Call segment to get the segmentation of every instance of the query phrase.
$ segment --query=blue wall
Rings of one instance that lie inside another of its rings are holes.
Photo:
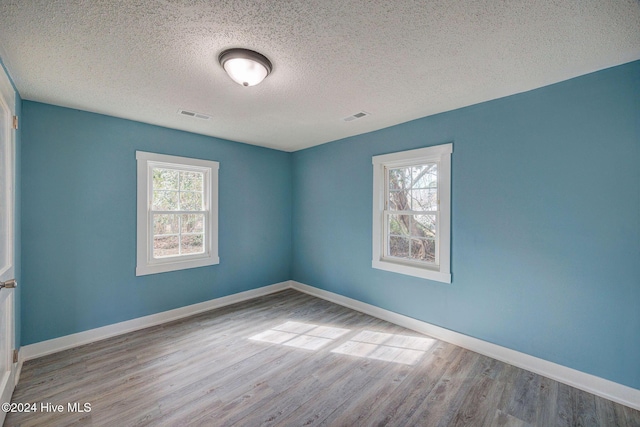
[[[640,62],[634,62],[529,92],[433,116],[293,153],[293,279],[298,281],[608,379],[640,389],[640,111]],[[447,142],[455,144],[452,159],[452,285],[444,284],[373,269],[371,265],[372,156]]]
[[[291,274],[291,154],[100,115],[33,102],[24,101],[22,127],[22,261],[23,281],[22,345],[29,344],[131,319],[287,280]],[[219,265],[167,273],[136,277],[136,150],[220,161],[219,184]]]

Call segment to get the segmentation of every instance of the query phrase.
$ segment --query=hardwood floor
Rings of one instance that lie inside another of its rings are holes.
[[[640,426],[640,412],[486,357],[428,337],[375,318],[293,290],[288,290],[149,329],[142,330],[26,362],[12,400],[17,403],[37,403],[37,413],[7,413],[5,426],[228,426],[463,426]],[[90,404],[90,411],[70,412],[68,404]],[[62,413],[42,411],[45,404],[63,405]]]

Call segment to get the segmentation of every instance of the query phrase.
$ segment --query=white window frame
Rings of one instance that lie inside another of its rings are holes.
[[[137,257],[136,276],[159,273],[219,264],[218,247],[218,178],[219,162],[139,151],[136,151],[137,167]],[[153,229],[152,208],[153,186],[152,171],[155,167],[202,172],[204,176],[204,188],[203,186],[205,218],[205,242],[204,253],[157,258],[153,258]]]
[[[372,156],[373,170],[373,202],[372,267],[374,268],[451,284],[450,258],[451,252],[451,156],[453,149],[453,143],[440,145],[377,156]],[[437,163],[438,179],[438,218],[436,224],[436,263],[429,263],[421,261],[404,259],[384,255],[388,239],[388,232],[385,222],[385,211],[387,207],[388,194],[387,169],[412,166],[426,163]]]

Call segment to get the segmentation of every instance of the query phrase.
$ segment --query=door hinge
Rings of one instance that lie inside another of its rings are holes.
[[[18,116],[14,115],[13,118],[13,128],[17,130],[18,128]]]
[[[19,350],[15,349],[13,351],[13,363],[17,363],[18,362]]]

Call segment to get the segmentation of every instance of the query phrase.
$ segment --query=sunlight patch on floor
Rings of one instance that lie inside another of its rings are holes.
[[[345,343],[332,350],[333,353],[343,354],[351,356],[362,357],[410,365],[418,363],[428,350],[436,343],[435,339],[428,338],[385,333],[370,331],[362,331]]]
[[[339,345],[331,351],[333,353],[410,365],[414,365],[419,362],[428,350],[436,343],[436,339],[379,332],[365,330],[358,333],[347,341]],[[257,334],[248,339],[252,340],[276,344],[307,350],[320,350],[352,330],[347,329],[293,321],[288,321],[282,324]]]
[[[351,331],[346,329],[291,321],[289,321],[248,338],[252,340],[280,344],[287,346],[310,350],[317,350],[331,343],[336,339]]]

